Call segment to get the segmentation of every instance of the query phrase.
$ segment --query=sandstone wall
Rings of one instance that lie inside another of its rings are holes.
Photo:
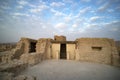
[[[41,54],[35,53],[28,54],[30,53],[26,54],[23,54],[20,59],[22,61],[27,64],[32,65],[34,65],[40,62],[41,62]]]
[[[22,71],[26,69],[28,65],[22,61],[18,60],[12,60],[11,62],[4,64],[0,64],[0,72],[7,72],[14,73],[16,75],[20,73]]]
[[[35,42],[36,44],[37,41],[32,39],[26,38],[21,38],[21,39],[17,44],[16,48],[13,50],[13,54],[11,55],[13,55],[13,59],[19,59],[22,54],[29,53],[31,48],[30,45],[31,47],[31,42]]]
[[[44,38],[40,38],[42,39],[39,39],[36,45],[36,53],[41,54],[41,57],[44,59],[50,59],[51,57],[51,39],[47,38],[49,39]]]
[[[0,52],[7,51],[8,51],[16,47],[16,43],[0,43]]]
[[[55,35],[54,38],[55,41],[66,41],[66,37],[64,36],[59,36]]]
[[[112,54],[114,53],[118,54],[116,52],[114,41],[112,39],[102,38],[82,38],[75,40],[79,42],[77,43],[76,56],[76,60],[86,61],[90,62],[94,62],[108,64],[112,64]]]
[[[115,43],[116,45],[119,56],[119,63],[120,61],[120,41],[116,41]]]
[[[67,46],[66,45],[67,53],[67,59],[70,60],[75,60],[75,44],[66,44]]]
[[[52,56],[51,54],[52,59],[60,59],[60,43],[52,43]]]

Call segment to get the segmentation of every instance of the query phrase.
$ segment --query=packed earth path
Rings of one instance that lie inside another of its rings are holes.
[[[109,65],[100,64],[96,63],[81,62],[77,61],[65,60],[47,60],[45,61],[44,61],[38,64],[31,67],[30,67],[21,73],[21,74],[26,75],[35,76],[37,80],[120,80],[120,68],[111,66]]]

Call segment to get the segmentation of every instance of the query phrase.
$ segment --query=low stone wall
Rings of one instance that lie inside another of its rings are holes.
[[[41,54],[35,53],[26,53],[28,54],[23,54],[20,59],[22,61],[25,63],[29,64],[30,65],[34,65],[40,62],[41,62]]]
[[[4,72],[0,72],[0,80],[14,80],[14,74],[12,73]]]
[[[0,72],[0,80],[36,80],[36,77],[32,76],[24,75],[20,75],[16,76],[12,73],[4,72]]]
[[[28,64],[25,63],[19,60],[14,60],[10,62],[5,64],[0,64],[0,72],[8,72],[16,74],[16,75],[27,68]]]
[[[16,47],[16,43],[0,43],[0,52],[7,51],[8,51]]]

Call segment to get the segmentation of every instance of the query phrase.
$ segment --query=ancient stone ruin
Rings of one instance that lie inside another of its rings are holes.
[[[8,72],[16,74],[20,71],[24,70],[26,68],[31,65],[34,65],[41,62],[42,61],[48,59],[58,59],[73,60],[80,61],[91,62],[105,64],[117,66],[120,66],[120,58],[119,53],[116,46],[115,47],[115,42],[113,39],[103,38],[79,38],[74,41],[66,41],[66,37],[64,36],[54,36],[54,40],[49,38],[41,38],[37,40],[26,38],[21,38],[21,39],[17,44],[16,48],[11,50],[12,51],[8,51],[0,53],[0,72]],[[34,77],[33,80],[35,80]],[[24,80],[23,78],[22,80]]]

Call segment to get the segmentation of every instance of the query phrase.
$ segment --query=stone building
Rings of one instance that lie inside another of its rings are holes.
[[[14,59],[19,59],[28,64],[33,65],[38,63],[42,61],[42,60],[49,59],[61,59],[72,60],[83,61],[99,63],[106,64],[115,65],[119,65],[119,57],[115,43],[113,39],[103,38],[81,38],[77,39],[74,41],[66,41],[66,37],[64,36],[54,36],[54,40],[49,38],[42,38],[37,40],[26,38],[21,38],[21,40],[17,43],[17,47],[13,50],[12,50],[11,54],[7,55],[9,58],[0,57],[2,61],[9,62],[5,60]]]

